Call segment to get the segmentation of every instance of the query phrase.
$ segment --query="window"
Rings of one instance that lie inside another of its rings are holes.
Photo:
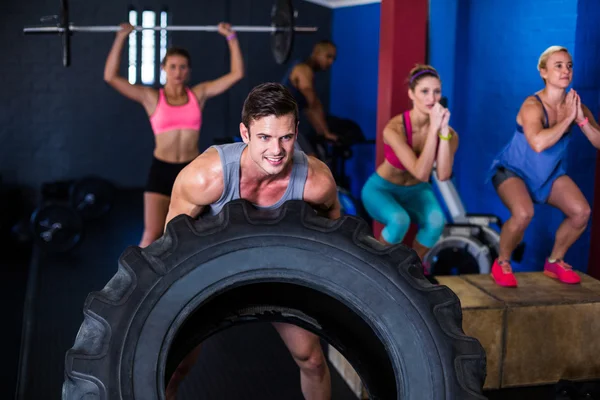
[[[129,49],[128,53],[129,57],[128,68],[128,79],[131,84],[135,84],[137,80],[137,32],[133,31],[129,36]],[[138,25],[137,24],[137,12],[133,10],[130,10],[129,15],[129,23],[134,26]]]
[[[160,51],[159,64],[163,60],[166,54],[167,48],[167,30],[160,30]],[[162,10],[160,20],[160,26],[163,28],[167,26],[167,12]],[[160,76],[160,82],[163,86],[166,82],[166,75],[164,71],[159,66]]]
[[[168,44],[167,30],[152,30],[135,31],[130,34],[128,54],[129,58],[128,67],[128,80],[132,85],[139,82],[145,85],[154,85],[158,75],[160,84],[164,84],[166,80],[165,74],[160,67],[160,62],[165,56]],[[140,13],[132,8],[129,12],[129,23],[135,26],[141,26],[144,28],[152,28],[158,26],[162,28],[167,27],[168,15],[167,11],[161,11],[158,15],[158,22],[156,12],[149,10],[144,10]]]

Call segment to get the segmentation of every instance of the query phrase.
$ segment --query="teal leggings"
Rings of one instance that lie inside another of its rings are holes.
[[[400,243],[408,231],[411,221],[419,226],[416,238],[417,242],[426,247],[431,248],[440,238],[446,221],[442,210],[429,183],[424,182],[413,186],[404,186],[396,185],[384,179],[375,172],[368,180],[364,186],[361,193],[362,201],[366,210],[373,219],[385,225],[382,234],[383,239],[390,244]]]

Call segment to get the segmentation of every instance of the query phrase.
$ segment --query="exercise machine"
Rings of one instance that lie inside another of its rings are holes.
[[[434,167],[432,174],[432,182],[447,209],[447,213],[450,221],[445,227],[441,237],[425,256],[423,261],[428,264],[433,275],[452,275],[477,273],[484,274],[490,273],[492,265],[499,253],[500,230],[502,226],[502,221],[498,216],[490,214],[471,214],[466,212],[464,205],[451,178],[440,182]],[[522,242],[513,253],[512,259],[518,262],[522,259],[526,243]]]
[[[352,147],[356,145],[373,145],[377,142],[374,140],[366,139],[360,126],[355,122],[349,119],[337,117],[332,115],[326,115],[327,123],[331,131],[336,133],[339,137],[338,143],[334,143],[321,139],[314,139],[313,144],[320,159],[328,165],[336,182],[338,190],[338,195],[343,215],[352,215],[357,216],[365,220],[368,224],[372,224],[372,219],[364,208],[361,201],[352,195],[350,191],[351,181],[350,177],[346,173],[346,161],[353,157]]]

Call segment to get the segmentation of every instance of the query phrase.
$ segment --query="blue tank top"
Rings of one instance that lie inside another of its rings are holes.
[[[218,214],[226,203],[240,198],[240,163],[242,152],[248,146],[244,143],[230,143],[226,144],[210,146],[215,148],[219,154],[222,166],[224,190],[220,198],[214,203],[207,207],[206,213],[210,215],[214,215]],[[280,207],[285,202],[289,200],[303,200],[304,189],[308,174],[308,161],[306,155],[302,151],[294,150],[292,171],[287,188],[284,194],[275,204],[265,207],[255,205],[255,207],[263,209],[274,209]]]
[[[567,149],[571,139],[571,133],[569,128],[554,145],[539,153],[534,151],[526,139],[522,126],[518,124],[510,142],[501,150],[492,163],[488,176],[488,180],[492,177],[497,169],[503,167],[516,173],[525,183],[536,201],[545,201],[549,195],[552,183],[558,176],[566,174],[567,162]],[[537,93],[536,98],[542,105],[545,117],[544,129],[549,129],[548,113]]]
[[[281,82],[282,85],[286,86],[296,101],[300,110],[305,108],[308,106],[308,102],[304,96],[293,84],[290,78],[291,73],[294,67],[303,62],[299,60],[294,60],[290,65],[285,74]]]

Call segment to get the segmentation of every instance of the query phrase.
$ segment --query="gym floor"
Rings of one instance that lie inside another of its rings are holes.
[[[11,285],[15,287],[10,293],[27,293],[32,306],[27,308],[25,315],[32,329],[24,332],[23,349],[28,356],[22,368],[26,372],[19,383],[17,399],[59,398],[63,381],[65,352],[71,347],[83,318],[82,307],[88,293],[102,288],[116,271],[118,258],[127,246],[138,243],[142,227],[142,192],[137,190],[119,191],[115,205],[107,217],[86,226],[85,239],[69,256],[32,255],[27,291],[25,287],[27,260],[21,259],[19,268],[12,268],[22,285],[4,283],[8,290]],[[228,330],[207,340],[202,356],[180,388],[179,399],[296,399],[302,399],[299,378],[299,370],[274,329],[269,324],[253,324]],[[357,399],[335,370],[331,367],[333,399]],[[15,307],[15,312],[14,339],[20,334],[20,307]],[[13,359],[18,359],[18,339],[13,346],[8,346]],[[16,370],[4,375],[11,387],[16,378]],[[4,304],[11,304],[9,292],[4,292],[7,297]]]
[[[3,310],[2,338],[3,342],[2,363],[0,363],[0,387],[3,393],[13,393],[16,386],[18,372],[23,312],[31,250],[30,246],[16,249],[5,249],[11,251],[3,251],[2,272],[4,277],[0,281],[0,302],[6,305]]]

